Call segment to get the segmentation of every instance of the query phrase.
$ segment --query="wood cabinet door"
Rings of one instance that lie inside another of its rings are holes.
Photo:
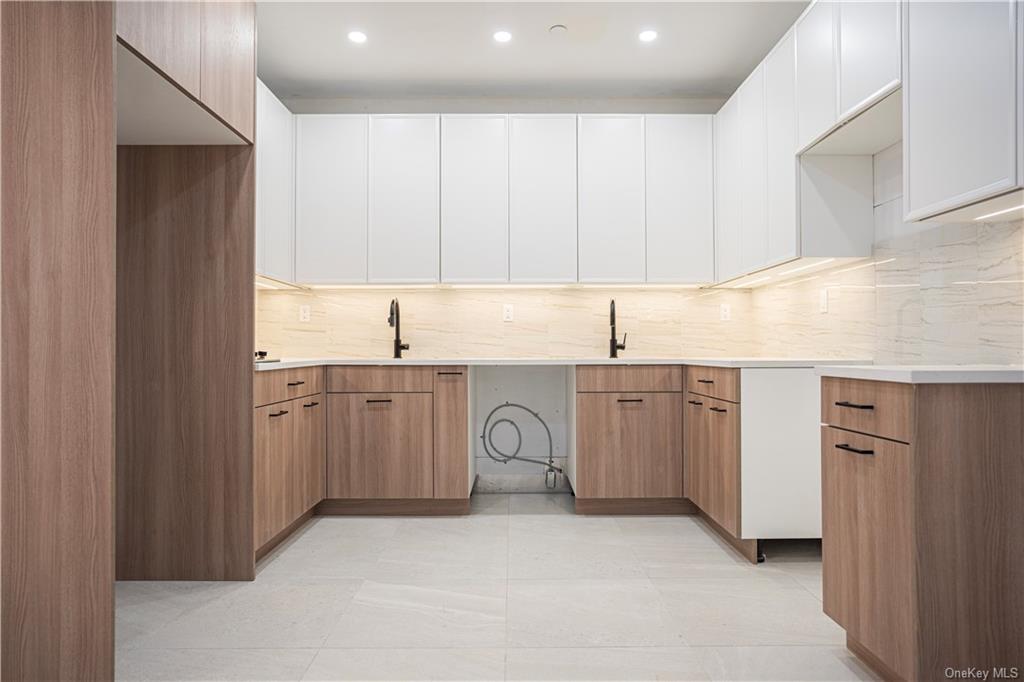
[[[702,507],[718,524],[738,538],[740,533],[740,405],[710,398],[706,398],[707,440],[708,498],[706,507]]]
[[[684,407],[684,471],[683,482],[684,496],[703,509],[708,485],[707,454],[708,424],[706,408],[703,397],[688,393]]]
[[[577,397],[577,461],[578,497],[585,498],[669,498],[682,496],[682,395],[678,393],[579,393]]]
[[[331,426],[328,435],[328,498],[386,499],[430,498],[433,494],[433,397],[431,393],[365,393],[361,394],[328,394],[328,416]]]
[[[294,442],[294,404],[298,400],[256,408],[254,419],[254,547],[259,548],[287,526],[290,521],[291,478],[290,456]]]
[[[846,629],[848,634],[877,656],[905,679],[913,679],[912,551],[911,518],[910,446],[829,427],[822,427],[823,561],[823,605],[825,613]]]
[[[471,485],[469,478],[469,443],[468,366],[435,367],[433,385],[434,416],[433,433],[433,497],[440,499],[467,499]]]
[[[247,140],[254,141],[254,134],[256,35],[255,2],[226,2],[206,1],[201,4],[201,45],[200,98],[202,102]]]
[[[116,33],[118,38],[183,89],[196,98],[200,98],[200,59],[201,11],[199,2],[129,2],[115,2],[116,20]]]
[[[326,408],[322,395],[316,395],[293,401],[295,408],[295,443],[292,451],[291,464],[292,468],[291,521],[299,517],[321,501],[325,495],[326,460],[325,425],[324,416]]]

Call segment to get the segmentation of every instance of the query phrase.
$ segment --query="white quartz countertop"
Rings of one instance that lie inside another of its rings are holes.
[[[1024,383],[1024,366],[1001,365],[839,365],[818,367],[816,373],[821,376],[917,384],[982,383]]]
[[[615,359],[607,358],[424,358],[408,357],[402,359],[380,358],[315,358],[307,359],[283,358],[278,362],[255,363],[255,369],[259,371],[323,365],[464,365],[481,366],[510,365],[531,366],[622,365],[699,365],[734,368],[809,368],[832,364],[865,363],[864,359],[774,358],[741,358],[735,357],[703,358],[697,357],[651,358],[625,357]]]

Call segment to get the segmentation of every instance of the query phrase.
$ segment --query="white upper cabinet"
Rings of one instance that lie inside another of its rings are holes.
[[[754,270],[766,265],[768,256],[767,200],[767,179],[764,70],[762,64],[756,68],[738,90],[740,119],[740,139],[742,151],[740,183],[740,206],[741,238],[740,261],[742,268],[747,271]]]
[[[575,115],[510,115],[509,120],[510,131],[509,152],[509,272],[511,281],[520,283],[573,282],[577,281],[577,119]]]
[[[898,0],[843,0],[838,6],[839,18],[840,118],[844,119],[868,102],[876,101],[881,94],[891,92],[900,82],[900,6]]]
[[[1019,29],[1016,13],[1022,11],[1019,2],[1007,0],[986,2],[904,2],[903,26],[904,208],[906,220],[926,218],[1007,192],[1022,184],[1017,168],[1020,89],[1022,85],[1016,36]]]
[[[838,119],[837,104],[838,95],[837,88],[836,10],[833,1],[819,0],[804,14],[795,28],[796,46],[797,133],[798,148],[804,148],[834,126]]]
[[[508,280],[508,145],[507,115],[446,115],[441,117],[441,279],[445,282],[504,282]]]
[[[795,61],[794,37],[792,32],[780,41],[764,62],[767,187],[767,262],[776,263],[798,256],[797,176],[798,172],[796,130]]]
[[[648,282],[702,283],[714,281],[713,144],[713,117],[709,115],[647,115],[645,122],[646,168],[646,257]]]
[[[368,278],[370,282],[403,283],[437,283],[439,276],[439,117],[435,115],[371,115],[369,125],[369,197]]]
[[[716,180],[715,203],[715,231],[716,281],[723,281],[743,274],[741,224],[741,177],[743,152],[741,142],[741,127],[738,92],[726,102],[715,116],[715,166]]]
[[[579,278],[581,282],[641,282],[645,280],[645,192],[644,169],[644,121],[642,115],[581,115],[579,119],[578,171],[579,175]]]
[[[358,283],[367,281],[367,171],[368,117],[364,115],[301,115],[296,117],[296,218],[295,222],[296,264],[296,282],[322,284]]]
[[[257,81],[256,196],[256,273],[287,282],[294,281],[294,253],[293,249],[294,223],[294,116],[261,81]]]

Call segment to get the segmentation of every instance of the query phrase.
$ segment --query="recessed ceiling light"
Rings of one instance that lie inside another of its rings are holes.
[[[501,30],[497,31],[493,34],[494,41],[501,43],[506,43],[512,39],[512,35],[509,31]]]
[[[348,33],[348,39],[352,42],[359,44],[364,44],[367,40],[367,35],[361,31],[354,30]]]
[[[654,41],[657,37],[657,31],[648,29],[640,32],[638,36],[639,40],[643,42],[650,42]]]

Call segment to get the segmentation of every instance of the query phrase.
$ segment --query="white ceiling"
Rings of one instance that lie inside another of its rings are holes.
[[[336,2],[259,2],[258,7],[258,74],[277,95],[284,98],[385,97],[705,97],[730,95],[808,4],[806,0],[755,2],[622,2],[616,3],[548,2],[358,3]],[[349,30],[361,30],[370,37],[364,45],[352,44],[346,37]],[[645,28],[657,29],[659,36],[654,43],[641,43],[636,36]],[[514,36],[508,44],[496,44],[491,35],[498,29],[509,30]],[[557,23],[565,24],[569,31],[560,35],[549,33],[548,27]]]

